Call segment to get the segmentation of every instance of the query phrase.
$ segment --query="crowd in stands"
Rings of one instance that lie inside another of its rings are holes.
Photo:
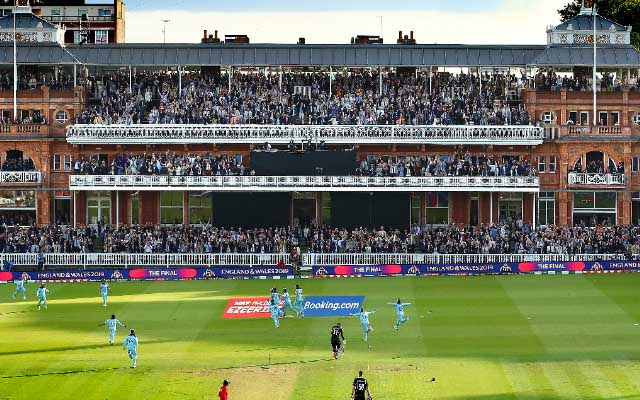
[[[588,161],[586,167],[582,167],[582,162],[581,160],[575,164],[572,172],[577,173],[600,174],[608,174],[623,175],[625,170],[624,168],[624,164],[622,161],[617,164],[613,163],[613,161],[610,161],[609,165],[605,167],[603,160],[594,160]]]
[[[563,88],[573,92],[580,91],[592,91],[592,76],[578,75],[580,76],[562,76],[553,71],[538,72],[535,78],[535,87],[540,90],[553,91],[559,91]],[[604,72],[596,81],[597,89],[601,91],[620,91],[622,87],[622,81],[609,72]],[[635,89],[633,85],[630,88]]]
[[[356,175],[362,176],[381,177],[439,176],[535,176],[535,171],[529,159],[525,157],[501,157],[481,155],[476,155],[467,153],[450,156],[439,156],[415,157],[411,156],[401,157],[391,157],[371,156],[361,161],[359,166],[356,170]]]
[[[232,155],[179,155],[167,152],[156,154],[118,154],[110,162],[98,159],[79,159],[74,162],[74,173],[86,175],[159,175],[182,176],[235,176],[250,175],[254,173],[243,166],[240,158]]]
[[[10,157],[5,159],[2,163],[1,168],[2,171],[9,171],[13,172],[20,171],[35,171],[36,169],[34,162],[31,158],[12,158]]]
[[[383,74],[382,81],[377,72],[334,73],[331,80],[329,73],[235,73],[230,78],[227,74],[209,75],[192,72],[182,74],[161,72],[140,72],[132,78],[130,91],[128,74],[118,73],[102,76],[91,76],[85,81],[91,97],[98,100],[75,119],[75,123],[94,124],[139,124],[314,124],[387,125],[399,124],[418,125],[506,125],[529,125],[529,115],[517,99],[518,90],[525,82],[514,75],[498,74],[462,74],[438,73],[430,76],[424,73],[403,75]]]
[[[619,254],[640,255],[640,228],[632,226],[599,226],[594,228],[581,226],[544,226],[534,229],[521,221],[472,227],[468,226],[422,227],[415,225],[407,229],[389,229],[384,227],[347,229],[325,226],[303,226],[259,229],[221,228],[208,225],[200,226],[137,226],[116,228],[100,225],[96,228],[74,228],[60,226],[32,227],[4,226],[0,228],[0,253],[88,253],[96,251],[99,242],[101,252],[111,253],[286,253],[305,245],[310,253],[412,253],[445,254]]]

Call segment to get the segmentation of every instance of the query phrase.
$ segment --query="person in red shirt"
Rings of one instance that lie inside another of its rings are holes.
[[[218,395],[220,400],[228,400],[228,391],[227,387],[231,383],[226,380],[224,380],[222,386],[220,387]]]

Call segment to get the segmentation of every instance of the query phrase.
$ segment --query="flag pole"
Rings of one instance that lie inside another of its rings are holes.
[[[18,82],[17,69],[17,55],[16,22],[17,0],[14,1],[13,18],[13,76],[14,74],[13,81],[13,122],[17,124],[17,116],[18,112],[17,107],[17,86]]]
[[[597,77],[596,73],[597,65],[597,43],[596,20],[596,6],[594,2],[592,11],[593,19],[593,74],[592,79],[593,101],[593,114],[594,126],[598,125],[597,106],[597,86],[596,81]]]

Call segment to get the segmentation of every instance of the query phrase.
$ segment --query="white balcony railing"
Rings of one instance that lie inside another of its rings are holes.
[[[579,173],[568,173],[568,185],[586,185],[609,186],[625,186],[625,174],[601,174]]]
[[[481,264],[515,262],[552,262],[575,261],[622,260],[626,259],[625,254],[576,254],[572,255],[562,254],[414,254],[410,253],[404,254],[364,254],[360,253],[330,254],[317,254],[309,253],[303,255],[303,264],[308,266],[319,265],[375,265],[398,264]]]
[[[430,143],[447,144],[481,144],[526,145],[541,144],[544,138],[544,128],[529,126],[416,126],[360,125],[356,126],[338,125],[73,125],[67,128],[67,142],[75,144],[99,144],[110,143],[114,144],[185,143],[246,143],[259,144],[267,142],[272,143],[288,143],[292,140],[299,142],[308,140],[339,144],[354,144],[358,143],[381,144],[411,143],[416,144]]]
[[[0,184],[40,184],[42,181],[42,176],[41,172],[37,171],[28,171],[30,172],[18,171],[13,172],[11,171],[0,171]]]
[[[125,254],[119,253],[115,254],[103,253],[54,253],[45,255],[45,265],[48,269],[65,268],[83,268],[87,269],[145,267],[157,267],[176,268],[190,266],[202,267],[226,265],[247,266],[275,265],[281,262],[289,265],[289,254],[228,254],[224,253],[206,254]],[[7,260],[19,266],[23,265],[32,266],[37,265],[37,254],[29,253],[18,253],[14,254],[0,254],[0,260]]]
[[[45,268],[52,270],[62,268],[81,269],[110,269],[148,267],[165,268],[221,266],[225,265],[248,266],[275,265],[279,263],[291,264],[289,254],[156,254],[133,254],[83,253],[63,254],[45,254]],[[574,255],[558,254],[379,254],[309,254],[303,254],[303,266],[324,265],[372,265],[395,264],[480,264],[514,262],[544,262],[622,260],[626,259],[624,254],[578,254]],[[0,262],[7,260],[18,266],[37,266],[37,255],[33,253],[16,253],[14,254],[0,254]]]
[[[539,188],[539,177],[382,177],[330,176],[177,176],[133,175],[71,175],[70,180],[70,190],[116,190],[127,191],[131,190],[195,191],[206,190],[229,191],[253,191],[286,192],[303,190],[318,191],[420,191],[424,190],[435,191],[478,191],[537,192]]]

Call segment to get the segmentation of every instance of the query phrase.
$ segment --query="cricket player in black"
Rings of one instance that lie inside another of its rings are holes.
[[[346,345],[346,341],[344,337],[342,328],[341,323],[337,323],[336,325],[332,327],[331,332],[331,343],[333,350],[334,359],[338,359],[338,354],[342,346],[342,340]]]
[[[367,380],[363,376],[363,372],[359,370],[359,376],[353,380],[353,384],[351,396],[351,400],[373,400],[369,389]],[[365,394],[368,396],[365,398]]]

